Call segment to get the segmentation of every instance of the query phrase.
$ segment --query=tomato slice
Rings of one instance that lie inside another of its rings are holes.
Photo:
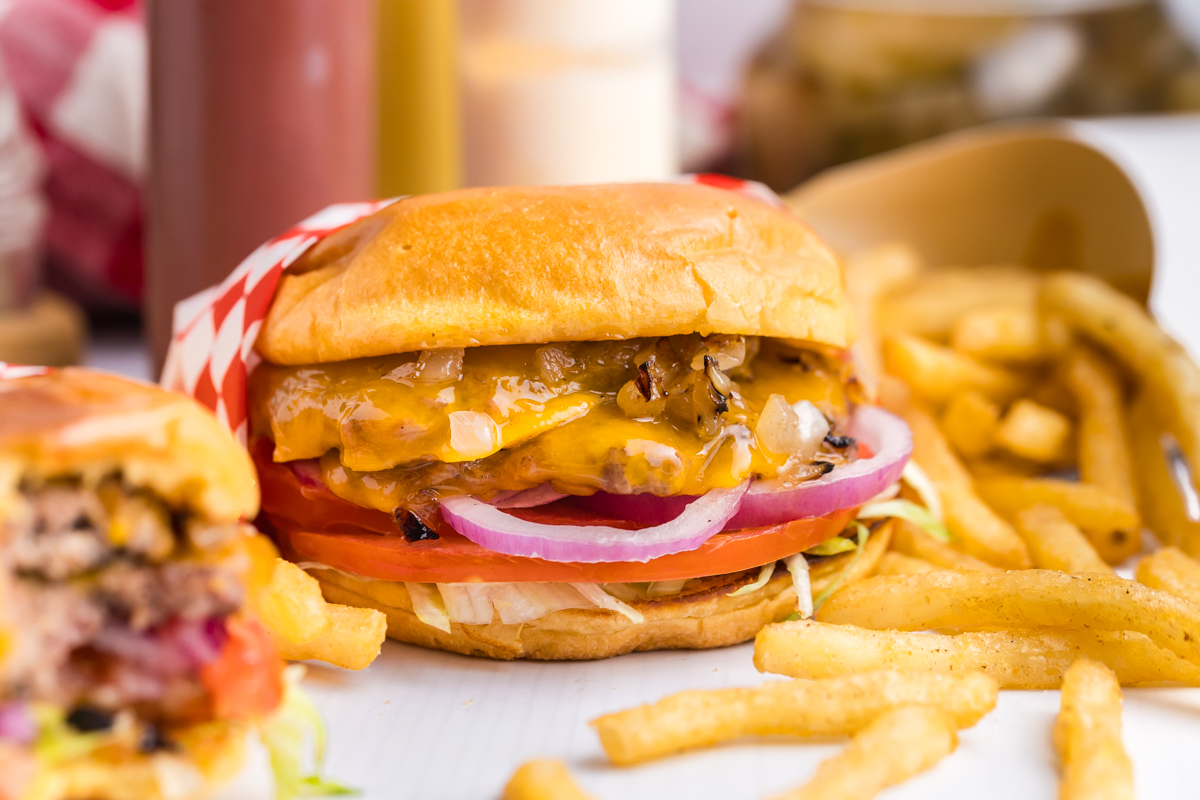
[[[255,453],[262,490],[263,510],[259,526],[273,535],[284,556],[298,562],[315,561],[354,574],[382,580],[448,583],[471,582],[640,582],[701,577],[752,569],[806,549],[840,533],[851,521],[857,509],[846,509],[821,517],[801,519],[773,526],[727,531],[715,535],[695,550],[668,555],[645,562],[572,563],[506,555],[483,548],[442,524],[438,539],[408,543],[390,514],[352,504],[323,487],[301,483],[289,467],[272,461],[269,452],[256,447]],[[538,508],[513,511],[524,519],[552,524],[606,524],[633,528],[627,521],[610,520],[561,501]]]
[[[267,715],[278,707],[283,695],[282,664],[268,632],[256,619],[229,618],[226,623],[228,637],[217,658],[201,668],[201,681],[212,697],[214,714],[217,719],[251,719]]]

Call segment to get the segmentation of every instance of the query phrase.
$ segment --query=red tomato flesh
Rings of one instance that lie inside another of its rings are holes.
[[[663,556],[646,562],[573,563],[505,555],[477,545],[444,524],[438,527],[439,539],[409,543],[399,527],[389,514],[350,503],[323,487],[301,483],[289,466],[271,461],[269,451],[257,446],[254,450],[262,489],[263,513],[259,520],[260,527],[272,534],[283,555],[290,560],[318,562],[349,573],[382,580],[445,583],[476,582],[642,582],[702,577],[751,569],[800,552],[840,533],[854,517],[856,509],[846,509],[821,517],[801,519],[773,526],[726,531],[715,535],[695,550]],[[509,512],[526,520],[554,524],[603,524],[631,529],[637,527],[627,521],[608,518],[574,506],[568,498],[540,507]]]

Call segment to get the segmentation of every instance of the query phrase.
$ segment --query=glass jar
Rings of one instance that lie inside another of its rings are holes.
[[[1200,64],[1189,42],[1175,30],[1158,0],[799,0],[784,28],[757,55],[747,74],[739,134],[739,152],[744,172],[784,191],[824,167],[863,157],[956,129],[1000,119],[1033,116],[1084,116],[1200,109]]]

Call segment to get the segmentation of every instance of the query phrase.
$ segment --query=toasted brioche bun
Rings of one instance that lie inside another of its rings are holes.
[[[23,800],[198,800],[211,794],[217,786],[230,780],[241,768],[245,759],[246,726],[238,723],[209,723],[184,732],[180,738],[181,752],[157,755],[148,755],[124,750],[116,752],[103,750],[58,764],[38,775]],[[163,790],[162,777],[174,781],[168,791]],[[167,759],[170,763],[155,763],[156,758]]]
[[[467,625],[452,623],[449,635],[418,620],[404,584],[382,581],[359,581],[330,570],[313,570],[328,601],[380,610],[387,616],[388,637],[403,642],[462,654],[508,660],[523,658],[538,660],[586,660],[606,658],[637,651],[672,649],[705,649],[731,645],[752,639],[765,624],[783,619],[795,610],[795,594],[789,574],[782,570],[758,591],[733,598],[729,593],[757,578],[757,570],[709,579],[700,591],[631,603],[646,619],[638,624],[612,611],[585,609],[560,610],[523,624],[504,624],[497,617],[490,625]]]
[[[248,455],[213,415],[189,397],[164,391],[157,387],[86,369],[68,368],[41,375],[0,381],[0,511],[22,478],[44,479],[77,474],[97,478],[118,470],[129,485],[152,490],[176,510],[189,509],[213,521],[235,521],[241,517],[252,518],[258,511],[259,491],[256,476]]]
[[[471,189],[402,200],[318,244],[283,276],[256,345],[268,361],[284,365],[328,362],[433,348],[719,333],[780,337],[845,348],[851,336],[851,318],[836,257],[803,222],[788,212],[730,192],[699,185],[647,184],[562,187],[516,187]]]

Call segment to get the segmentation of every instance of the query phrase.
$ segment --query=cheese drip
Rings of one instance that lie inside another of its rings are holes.
[[[733,486],[753,475],[796,483],[824,474],[825,464],[842,463],[854,453],[824,444],[811,460],[769,451],[754,434],[759,415],[773,394],[793,404],[808,399],[833,423],[833,433],[843,429],[849,410],[849,367],[838,359],[773,340],[748,340],[740,358],[724,355],[713,342],[696,336],[618,342],[482,347],[431,357],[430,352],[292,368],[263,365],[251,381],[254,432],[274,439],[276,461],[321,457],[321,473],[333,492],[357,504],[388,511],[399,508],[432,510],[438,493],[465,493],[485,497],[548,483],[563,493],[582,495],[601,492],[699,495],[712,488]],[[656,380],[646,404],[653,416],[635,416],[621,393],[639,398],[639,365],[643,384]],[[708,382],[720,359],[728,368],[714,376],[727,395],[714,394]],[[725,410],[713,409],[711,401],[723,397]],[[421,379],[433,364],[436,380]]]

